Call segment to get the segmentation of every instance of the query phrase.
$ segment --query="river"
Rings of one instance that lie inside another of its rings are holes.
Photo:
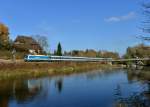
[[[0,83],[0,107],[149,107],[150,103],[150,83],[148,78],[145,79],[143,74],[139,75],[142,72],[150,72],[150,69],[142,70],[136,70],[114,69],[116,70],[96,71],[92,71],[84,73],[78,74],[74,74],[65,76],[61,76],[47,77],[35,79],[17,80],[1,80]]]

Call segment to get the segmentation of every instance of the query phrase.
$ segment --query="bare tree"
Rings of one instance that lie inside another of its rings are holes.
[[[145,17],[144,18],[142,30],[143,32],[149,34],[150,32],[150,0],[147,0],[147,2],[145,2],[142,4],[143,10],[143,14]],[[146,41],[150,41],[150,36],[148,35],[146,36],[139,36],[138,38],[143,40]]]
[[[49,51],[47,49],[49,45],[48,42],[48,40],[46,36],[38,35],[34,35],[33,37],[42,48],[44,51]]]

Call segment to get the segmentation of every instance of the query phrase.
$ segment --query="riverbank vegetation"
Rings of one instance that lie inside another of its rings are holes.
[[[139,44],[139,45],[131,47],[128,47],[126,51],[126,55],[125,53],[124,58],[128,58],[126,59],[131,58],[150,58],[150,46],[145,45],[143,44]],[[150,65],[150,61],[145,61],[143,62],[147,65]]]
[[[47,76],[58,75],[65,75],[75,73],[79,73],[92,70],[96,70],[96,69],[100,70],[116,68],[120,68],[122,66],[118,65],[113,65],[113,66],[106,63],[94,62],[52,62],[54,63],[50,62],[23,62],[19,61],[21,62],[11,63],[0,63],[0,79],[5,79],[10,78],[14,79],[19,78],[36,77]]]

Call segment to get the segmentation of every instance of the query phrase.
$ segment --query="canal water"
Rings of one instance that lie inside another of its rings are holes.
[[[0,81],[0,107],[150,107],[150,85],[149,78],[145,79],[144,76],[143,72],[150,72],[150,70],[127,70],[120,69],[116,70],[98,71],[93,71],[79,74],[75,74],[67,76],[58,76],[41,78],[37,79],[17,80],[7,80]],[[139,74],[142,72],[142,75]]]

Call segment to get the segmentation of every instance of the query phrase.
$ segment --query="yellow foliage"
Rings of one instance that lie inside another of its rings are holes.
[[[9,36],[9,31],[8,27],[1,23],[0,24],[0,41],[1,45],[5,47],[5,45],[6,47],[9,42],[9,38],[8,34]]]

